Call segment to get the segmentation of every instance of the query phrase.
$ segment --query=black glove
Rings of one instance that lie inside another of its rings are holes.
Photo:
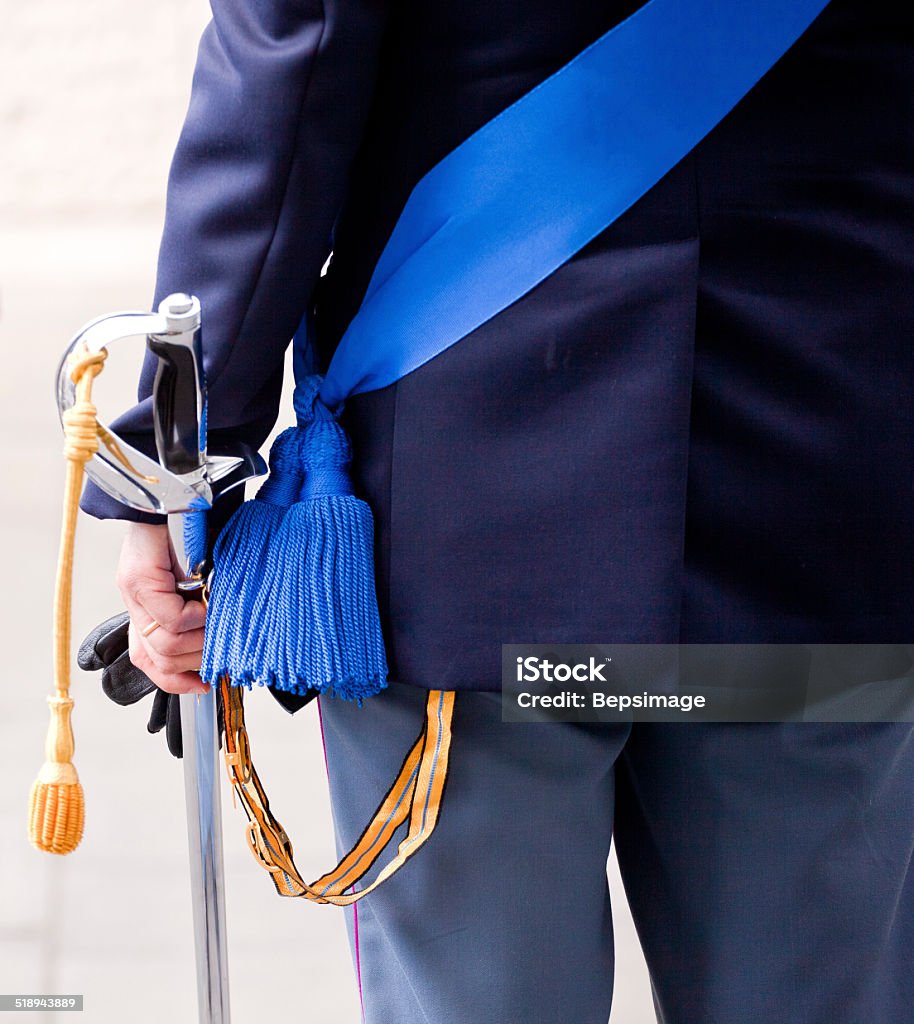
[[[167,746],[173,756],[180,758],[183,754],[179,696],[159,689],[149,678],[130,661],[128,650],[129,615],[126,611],[106,620],[94,628],[81,643],[77,657],[78,666],[85,671],[102,671],[102,690],[110,699],[121,706],[132,705],[150,693],[155,692],[147,728],[150,733],[157,733],[165,729]]]
[[[147,728],[150,733],[159,733],[164,727],[168,749],[173,756],[180,758],[183,754],[179,696],[160,689],[129,660],[128,645],[129,616],[126,611],[106,620],[94,628],[81,643],[77,657],[79,667],[85,671],[102,671],[102,686],[104,694],[121,706],[133,705],[151,692],[155,693]],[[278,691],[270,688],[270,692],[283,709],[293,715],[317,695],[318,690],[309,690],[304,696]],[[221,698],[217,690],[217,709],[220,726],[220,747],[222,722]]]

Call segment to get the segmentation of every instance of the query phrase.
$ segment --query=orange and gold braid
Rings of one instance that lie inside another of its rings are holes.
[[[334,869],[310,884],[305,882],[294,863],[292,843],[270,810],[269,801],[252,761],[243,710],[243,691],[224,678],[220,681],[225,729],[224,752],[230,783],[248,818],[248,842],[256,859],[270,873],[279,895],[306,898],[314,902],[345,906],[357,901],[396,871],[428,840],[437,823],[448,768],[454,691],[429,691],[424,727],[362,835]],[[397,828],[409,817],[408,835],[400,842],[397,853],[368,888],[349,894],[342,893],[366,874],[386,847]]]

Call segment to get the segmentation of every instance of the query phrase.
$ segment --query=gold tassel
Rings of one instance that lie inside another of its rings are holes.
[[[66,441],[67,474],[64,498],[64,510],[55,588],[54,637],[55,695],[48,698],[51,717],[45,748],[46,759],[31,790],[28,828],[30,842],[39,849],[56,854],[72,853],[81,840],[84,822],[84,793],[73,764],[74,740],[71,719],[73,701],[70,695],[71,598],[76,524],[85,464],[98,450],[99,429],[96,410],[91,401],[92,382],[101,371],[107,352],[92,353],[84,346],[72,353],[70,374],[76,385],[76,402],[63,416]]]
[[[33,845],[48,852],[63,854],[73,851],[82,837],[84,821],[84,795],[72,760],[74,741],[70,716],[73,700],[69,698],[48,697],[51,708],[51,719],[46,744],[46,760],[30,792],[29,837]]]

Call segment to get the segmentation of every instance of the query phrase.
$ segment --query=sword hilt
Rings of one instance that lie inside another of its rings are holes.
[[[157,357],[153,402],[153,416],[158,462],[124,441],[99,421],[99,432],[104,442],[86,466],[86,473],[102,490],[118,501],[140,511],[166,514],[210,509],[216,496],[266,472],[265,462],[257,452],[241,443],[225,454],[208,455],[206,443],[206,401],[201,349],[201,310],[198,298],[177,292],[161,302],[157,313],[125,312],[103,316],[82,327],[66,349],[57,374],[57,400],[61,415],[76,403],[75,387],[68,370],[69,355],[80,345],[95,353],[116,341],[144,335],[148,348]]]

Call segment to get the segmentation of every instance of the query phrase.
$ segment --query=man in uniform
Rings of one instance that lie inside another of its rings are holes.
[[[502,724],[498,693],[503,642],[901,643],[910,639],[914,606],[914,14],[887,0],[836,0],[719,126],[628,212],[523,298],[405,378],[347,402],[357,488],[376,516],[376,577],[392,683],[362,707],[320,698],[339,846],[353,843],[420,726],[426,689],[458,689],[451,775],[437,840],[348,916],[367,1024],[606,1024],[612,992],[612,934],[604,867],[612,834],[663,1024],[909,1024],[914,1004],[914,736],[910,724]],[[358,307],[377,259],[415,183],[460,142],[640,5],[579,0],[424,5],[383,0],[214,0],[171,173],[156,295],[190,290],[203,301],[211,439],[262,443],[276,418],[284,349],[304,317],[323,366]],[[174,693],[198,688],[203,610],[174,596],[174,568],[164,527],[89,488],[83,506],[95,515],[137,520],[123,547],[120,581],[131,619],[131,657],[160,687]],[[128,442],[153,450],[148,398],[115,425]]]

